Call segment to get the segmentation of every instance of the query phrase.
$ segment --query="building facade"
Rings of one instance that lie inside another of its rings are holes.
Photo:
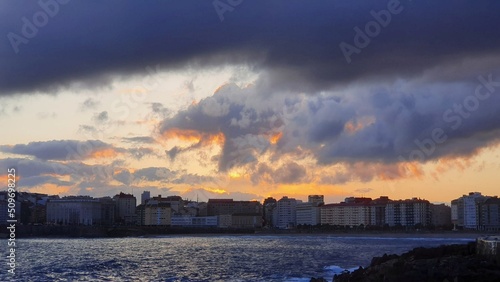
[[[207,206],[207,212],[208,216],[229,215],[236,213],[256,213],[262,215],[262,205],[257,201],[235,201],[232,199],[209,199]]]
[[[151,226],[171,226],[171,207],[169,203],[162,202],[150,200],[145,204],[144,211],[144,216],[145,218],[144,225]]]
[[[429,201],[415,198],[409,200],[404,200],[392,201],[387,204],[386,209],[386,223],[390,226],[403,226],[407,227],[419,225],[424,226],[428,226],[431,222],[430,204]]]
[[[340,226],[349,226],[351,227],[363,225],[365,226],[370,224],[370,206],[371,198],[355,198],[351,197],[344,200],[346,201],[336,204],[328,204],[321,207],[321,224],[335,225]]]
[[[500,230],[500,198],[496,197],[491,197],[486,200],[481,204],[480,211],[480,229],[487,231],[496,231]]]
[[[70,197],[64,197],[60,199],[52,199],[47,201],[46,208],[47,215],[46,215],[48,223],[64,225],[97,225],[101,224],[101,204],[99,200],[88,196],[72,196]]]
[[[116,222],[124,224],[135,224],[137,219],[135,211],[136,209],[136,197],[131,194],[126,194],[122,192],[119,194],[114,196],[113,199],[115,202],[116,209],[115,210]]]
[[[293,198],[288,198],[286,195],[276,202],[276,207],[273,211],[273,215],[274,227],[282,229],[294,228],[296,225],[296,205],[301,202]]]
[[[451,207],[448,206],[444,204],[432,204],[430,205],[431,215],[431,224],[437,227],[448,227],[452,224],[451,217],[452,219],[451,212]]]
[[[470,192],[470,193],[452,201],[452,221],[456,226],[471,230],[477,230],[481,229],[481,205],[490,197],[484,196],[478,192]]]

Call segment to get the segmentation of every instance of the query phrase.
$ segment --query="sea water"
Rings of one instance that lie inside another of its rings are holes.
[[[466,243],[472,239],[420,238],[365,237],[344,237],[324,235],[284,235],[268,236],[250,235],[219,236],[165,236],[141,238],[59,239],[21,239],[17,241],[15,275],[6,274],[6,263],[0,273],[0,281],[197,281],[308,281],[312,277],[323,277],[331,281],[333,275],[346,269],[350,270],[369,265],[372,257],[395,253],[399,254],[420,246],[429,247],[445,244]],[[7,248],[5,243],[4,258],[7,254]]]

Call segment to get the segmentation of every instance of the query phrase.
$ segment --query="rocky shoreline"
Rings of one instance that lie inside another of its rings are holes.
[[[416,248],[408,252],[401,255],[389,255],[385,254],[381,257],[374,257],[369,267],[365,268],[360,267],[359,269],[349,273],[344,273],[337,275],[332,280],[336,282],[373,281],[403,281],[407,282],[414,281],[447,281],[451,282],[470,281],[500,281],[500,261],[497,257],[476,255],[476,242],[472,242],[467,244],[453,245],[445,245],[434,248]],[[327,280],[320,278],[311,278],[311,282],[321,282]]]

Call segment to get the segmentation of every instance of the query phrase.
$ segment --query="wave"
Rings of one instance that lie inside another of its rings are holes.
[[[329,266],[325,266],[323,269],[330,274],[340,274],[344,272],[352,272],[358,269],[359,267],[344,268],[336,265],[331,265]]]
[[[356,239],[371,240],[401,240],[422,241],[462,241],[466,242],[471,241],[475,241],[475,239],[469,238],[445,238],[419,237],[373,237],[365,236],[367,237],[362,236],[356,237],[339,237],[335,236],[330,238],[335,239],[356,240]]]

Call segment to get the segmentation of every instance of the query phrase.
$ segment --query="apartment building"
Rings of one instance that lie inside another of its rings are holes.
[[[276,207],[273,211],[273,217],[274,227],[283,229],[290,228],[294,228],[296,225],[296,207],[298,203],[302,202],[293,198],[288,198],[286,195],[276,202]]]
[[[370,224],[371,217],[370,214],[370,206],[371,198],[359,198],[349,197],[351,198],[346,198],[344,202],[333,204],[328,204],[321,207],[320,216],[321,214],[321,224],[325,224],[343,226],[356,226],[363,225],[365,226]]]
[[[46,208],[47,215],[46,216],[48,223],[66,225],[94,225],[101,224],[102,217],[101,210],[101,204],[99,200],[88,196],[70,196],[68,197],[64,197],[60,199],[51,199],[47,201]]]
[[[136,197],[131,194],[126,194],[122,192],[114,196],[113,199],[115,201],[116,209],[116,221],[120,223],[129,224],[135,224],[137,218],[136,215]]]
[[[144,207],[144,225],[151,226],[167,226],[171,225],[171,207],[169,203],[152,200],[149,200]]]
[[[386,209],[386,223],[390,226],[414,226],[418,224],[425,226],[429,225],[431,222],[430,204],[429,201],[415,198],[407,200],[392,201],[387,204]]]

